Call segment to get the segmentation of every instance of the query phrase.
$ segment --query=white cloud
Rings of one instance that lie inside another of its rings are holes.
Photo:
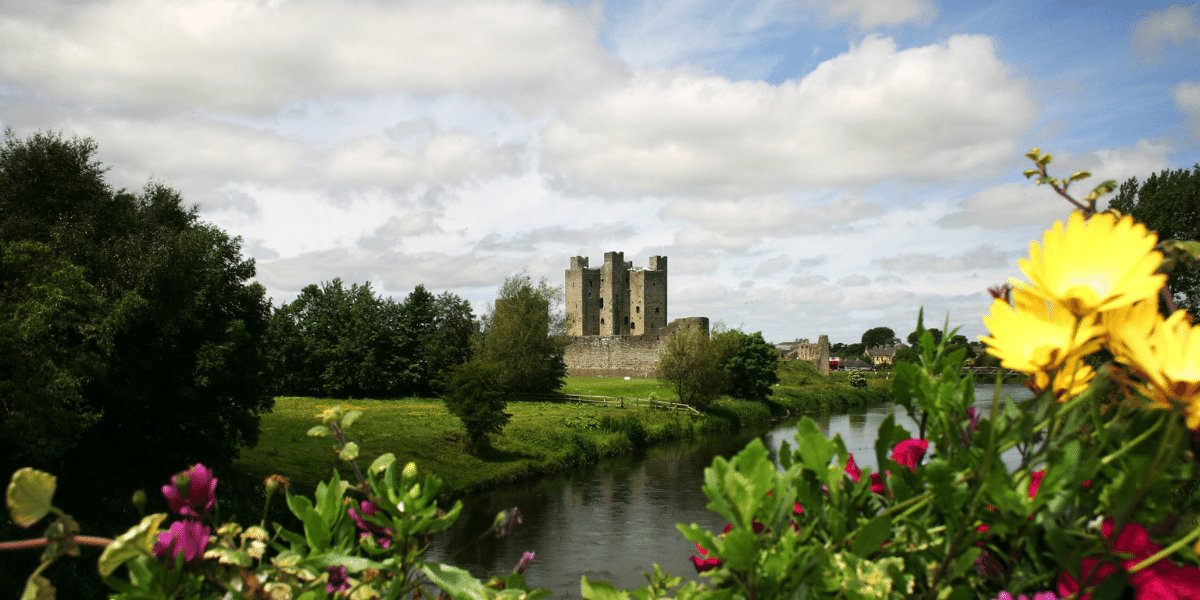
[[[980,245],[960,255],[942,255],[923,253],[907,253],[875,258],[874,263],[890,271],[938,273],[953,272],[975,269],[990,269],[1009,266],[1008,254],[992,246]]]
[[[1200,40],[1200,12],[1195,5],[1187,6],[1180,4],[1175,4],[1161,10],[1152,12],[1135,24],[1131,41],[1135,54],[1144,61],[1152,62],[1162,60],[1165,46],[1169,44],[1175,46],[1185,46]]]
[[[1014,77],[1009,67],[997,58],[990,37],[952,36],[946,43],[902,50],[890,39],[872,36],[840,56],[823,63],[804,78],[774,85],[761,81],[733,81],[720,77],[680,72],[639,73],[626,85],[580,103],[549,124],[544,133],[544,168],[596,189],[656,193],[737,196],[776,193],[798,187],[873,183],[892,177],[923,179],[963,176],[993,167],[1015,154],[1015,141],[1030,125],[1037,109],[1024,82]]]
[[[989,228],[1037,226],[1042,228],[1057,219],[1062,220],[1071,209],[1071,205],[1046,186],[1037,186],[1031,180],[1018,183],[1005,183],[983,189],[973,194],[938,221],[939,225],[950,227],[968,227],[973,226]],[[1056,154],[1048,170],[1052,175],[1064,177],[1081,170],[1088,170],[1093,176],[1073,184],[1069,191],[1076,199],[1082,199],[1096,185],[1105,180],[1112,179],[1120,183],[1131,177],[1142,179],[1169,166],[1168,157],[1170,146],[1162,142],[1141,140],[1131,146],[1100,150],[1080,155]],[[1106,198],[1101,200],[1101,207],[1106,203]]]
[[[677,200],[664,207],[660,214],[693,223],[711,231],[717,231],[779,237],[835,231],[859,220],[881,214],[883,207],[857,196],[846,195],[827,201],[807,201],[776,196],[745,198],[734,200],[705,199],[697,200]]]
[[[936,8],[930,0],[803,0],[803,4],[812,9],[820,11],[825,18],[829,20],[854,24],[865,31],[880,27],[893,26],[909,23],[928,24],[937,14]]]
[[[1200,82],[1182,82],[1174,88],[1174,98],[1181,111],[1183,111],[1194,135],[1200,138]]]
[[[595,25],[584,10],[532,0],[440,2],[429,0],[398,3],[357,0],[347,2],[208,0],[168,4],[155,0],[115,0],[82,4],[65,0],[47,0],[25,5],[0,17],[0,78],[33,90],[102,103],[169,108],[196,106],[270,111],[301,98],[329,98],[398,91],[415,94],[457,93],[490,95],[529,104],[576,94],[620,72],[596,42]]]
[[[858,287],[868,285],[871,283],[871,279],[865,275],[859,274],[854,274],[842,278],[837,281],[837,285],[844,287]]]
[[[361,139],[344,144],[333,150],[329,157],[326,170],[327,180],[361,185],[377,185],[382,187],[405,188],[416,185],[434,186],[480,180],[503,175],[516,175],[520,169],[520,146],[513,144],[491,144],[462,133],[446,133],[429,138],[416,151],[409,151],[378,138]]]

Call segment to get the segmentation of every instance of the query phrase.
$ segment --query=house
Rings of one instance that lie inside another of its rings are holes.
[[[880,346],[867,349],[866,354],[875,368],[890,368],[893,364],[896,351],[896,346]]]

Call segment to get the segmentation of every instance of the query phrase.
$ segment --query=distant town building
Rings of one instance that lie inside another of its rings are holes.
[[[883,367],[891,367],[894,362],[894,357],[897,350],[897,346],[881,346],[871,348],[866,351],[866,355],[871,361],[874,367],[878,368]]]

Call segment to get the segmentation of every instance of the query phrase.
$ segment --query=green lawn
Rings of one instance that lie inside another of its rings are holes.
[[[352,427],[347,438],[360,444],[360,464],[364,466],[380,454],[392,451],[401,462],[413,461],[443,477],[449,492],[459,492],[488,484],[514,481],[538,473],[567,469],[577,464],[631,451],[634,443],[624,431],[607,431],[601,426],[603,419],[636,414],[650,440],[690,436],[700,419],[680,413],[633,409],[622,409],[564,403],[518,401],[507,404],[512,419],[501,434],[492,436],[493,452],[478,458],[466,452],[466,436],[461,424],[438,399],[408,398],[393,400],[336,400],[309,398],[279,397],[272,413],[263,417],[259,444],[253,449],[245,450],[236,465],[244,474],[260,478],[273,473],[287,474],[297,485],[308,487],[329,476],[335,466],[346,477],[351,470],[336,460],[330,438],[310,438],[305,432],[317,422],[315,416],[326,408],[339,404],[345,410],[360,410],[364,414]]]
[[[647,398],[652,394],[656,395],[659,400],[668,401],[675,401],[676,395],[673,387],[654,378],[632,378],[628,380],[620,377],[566,377],[562,392],[567,394],[592,395],[637,398]]]

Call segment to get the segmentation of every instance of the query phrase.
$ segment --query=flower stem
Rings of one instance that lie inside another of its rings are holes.
[[[38,538],[0,542],[0,551],[9,551],[42,548],[48,545],[51,540],[45,537]],[[113,543],[112,539],[103,537],[82,535],[69,536],[76,543],[80,545],[104,548]]]
[[[1134,574],[1148,567],[1182,548],[1195,539],[1200,536],[1200,526],[1199,525],[1187,534],[1167,547],[1141,561],[1127,570],[1130,574]]]

